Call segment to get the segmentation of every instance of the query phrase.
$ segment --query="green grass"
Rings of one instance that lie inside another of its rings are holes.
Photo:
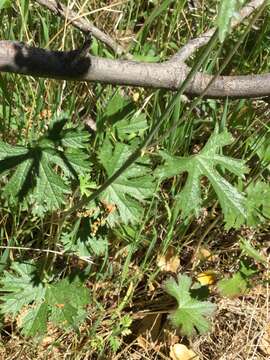
[[[10,177],[8,172],[1,173],[0,234],[2,249],[0,263],[0,277],[4,275],[15,261],[41,264],[38,275],[45,284],[54,284],[66,277],[82,277],[83,284],[90,292],[85,321],[75,330],[49,323],[47,330],[47,346],[44,339],[27,339],[20,334],[20,321],[24,308],[13,318],[9,315],[3,316],[1,342],[6,349],[3,356],[8,359],[21,347],[26,356],[37,357],[40,352],[44,358],[67,356],[72,359],[129,359],[136,351],[143,358],[166,358],[169,354],[170,340],[163,334],[175,332],[165,316],[175,308],[174,300],[164,291],[164,283],[172,274],[161,270],[156,257],[167,254],[170,248],[180,260],[179,272],[196,279],[198,273],[214,267],[220,279],[239,269],[239,235],[250,237],[260,251],[264,251],[263,238],[269,229],[269,206],[257,203],[262,220],[255,229],[247,224],[238,229],[225,230],[223,215],[215,194],[205,177],[201,179],[204,210],[197,220],[193,215],[185,221],[181,217],[182,211],[178,195],[186,181],[186,174],[154,182],[151,194],[143,205],[126,196],[135,215],[132,223],[113,219],[116,210],[111,203],[95,200],[82,209],[74,210],[62,223],[64,210],[76,205],[81,198],[79,182],[69,180],[57,166],[56,170],[70,186],[71,192],[61,210],[47,211],[41,217],[29,199],[12,203],[5,197],[2,190]],[[100,161],[101,147],[107,137],[115,150],[118,142],[131,147],[131,151],[138,147],[160,119],[164,120],[145,151],[145,156],[139,158],[136,166],[153,171],[161,164],[158,150],[165,150],[173,156],[192,156],[201,150],[217,125],[233,134],[235,141],[221,150],[223,155],[244,160],[251,170],[244,180],[220,168],[220,173],[240,191],[245,191],[249,185],[259,181],[269,184],[269,105],[263,100],[197,100],[177,101],[170,112],[164,116],[174,97],[174,93],[147,89],[117,88],[107,85],[54,81],[4,74],[0,74],[0,139],[12,145],[32,145],[48,130],[53,118],[64,112],[67,117],[67,128],[76,127],[87,116],[96,121],[97,131],[89,131],[89,139],[84,149],[89,158],[89,178],[84,178],[90,194],[109,177]],[[209,1],[195,11],[188,8],[188,1],[130,1],[114,6],[115,12],[101,10],[88,17],[99,27],[120,40],[132,36],[127,48],[136,58],[148,61],[160,61],[168,59],[179,47],[215,24],[216,2]],[[64,22],[34,2],[17,0],[11,7],[0,11],[1,39],[22,40],[32,45],[54,49],[68,49],[80,46],[83,36],[69,24],[66,28]],[[246,74],[267,72],[269,68],[269,9],[258,22],[259,29],[251,30],[227,67],[223,70],[223,74]],[[214,73],[220,69],[224,60],[234,49],[244,31],[243,25],[230,35],[222,49],[217,42],[202,66],[205,71]],[[162,345],[159,350],[148,345],[143,350],[136,341],[145,317],[144,313],[162,315],[160,327],[150,319],[147,327],[152,337]],[[76,246],[78,234],[85,240],[89,234],[93,239],[90,251],[94,263],[88,263],[70,253],[57,254],[67,249],[65,244]],[[133,129],[128,132],[120,126],[127,112],[134,114],[140,113],[144,116],[141,127],[134,128],[134,120],[127,125]],[[106,6],[106,2],[98,1],[86,2],[78,0],[74,9],[83,13]],[[92,50],[96,55],[115,57],[104,45],[94,41]],[[213,261],[199,260],[197,255],[200,248],[208,248],[217,259]],[[211,288],[211,300],[219,306],[221,295]],[[266,269],[258,268],[258,282],[265,280],[263,273]],[[215,349],[216,359],[224,353],[221,346]],[[212,343],[202,338],[202,350]],[[228,330],[224,343],[234,337]],[[199,58],[193,57],[188,63],[193,66]],[[48,255],[47,248],[56,252]],[[183,338],[178,334],[180,343]]]

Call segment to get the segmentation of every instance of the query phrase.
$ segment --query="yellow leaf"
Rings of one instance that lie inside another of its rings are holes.
[[[217,279],[217,275],[214,271],[210,270],[203,272],[198,274],[197,279],[202,286],[206,286],[211,285],[215,283]]]
[[[137,338],[137,343],[140,347],[146,351],[147,349],[147,342],[143,336],[141,335],[140,334]]]
[[[172,360],[199,360],[199,359],[198,355],[191,350],[187,348],[184,344],[176,344],[170,347],[170,356]]]

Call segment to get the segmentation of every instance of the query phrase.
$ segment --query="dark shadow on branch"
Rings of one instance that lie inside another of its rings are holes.
[[[70,79],[82,76],[88,72],[91,66],[91,60],[89,56],[81,57],[81,50],[74,50],[66,52],[58,51],[51,51],[40,48],[29,47],[21,42],[14,42],[10,45],[14,61],[2,67],[2,71],[13,72],[15,67],[20,73],[20,68],[25,73],[30,73],[34,76],[44,76],[44,74],[57,78],[66,78]]]

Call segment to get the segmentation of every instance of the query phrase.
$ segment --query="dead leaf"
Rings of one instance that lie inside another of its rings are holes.
[[[168,329],[164,328],[164,342],[170,347],[180,342],[180,337],[176,334],[176,330]]]
[[[146,351],[147,349],[147,345],[148,343],[145,338],[141,335],[140,334],[137,338],[137,342],[140,347],[144,350]]]
[[[49,109],[43,109],[40,114],[40,118],[43,119],[48,119],[52,117],[52,111]]]
[[[200,261],[215,261],[219,258],[218,257],[217,255],[213,255],[213,254],[209,249],[202,247],[201,247],[198,252],[198,254],[197,256]]]
[[[158,255],[157,260],[157,265],[162,271],[178,273],[177,272],[180,265],[180,261],[179,257],[176,253],[176,249],[174,247],[170,246],[167,251],[165,255]]]
[[[202,286],[208,286],[214,284],[217,280],[217,276],[216,272],[212,270],[209,270],[198,274],[197,279]]]
[[[16,322],[18,327],[22,327],[24,317],[26,316],[29,311],[33,306],[29,305],[25,305],[27,306],[24,306],[18,314],[16,318]]]
[[[101,201],[104,207],[108,214],[109,214],[113,213],[116,209],[116,205],[115,204],[107,203],[107,202],[103,200]]]
[[[152,282],[148,282],[148,291],[151,293],[153,293],[156,289]]]
[[[184,344],[179,344],[179,343],[170,347],[170,356],[172,360],[199,360],[199,358],[197,354],[191,350],[187,348]]]

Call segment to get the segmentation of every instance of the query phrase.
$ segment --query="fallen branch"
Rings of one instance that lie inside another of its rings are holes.
[[[75,50],[68,52],[59,52],[29,47],[22,43],[10,41],[0,41],[0,71],[16,73],[38,77],[80,81],[97,82],[118,85],[125,85],[176,90],[180,87],[190,70],[183,61],[199,47],[205,44],[209,39],[211,31],[190,42],[168,61],[159,64],[155,63],[147,63],[124,60],[112,60],[88,55],[82,58],[77,58],[81,50]],[[237,98],[256,98],[270,95],[270,73],[260,75],[230,76],[218,76],[205,94],[205,97],[214,98],[222,98],[226,97]],[[200,95],[214,76],[199,72],[193,78],[185,93],[189,95]],[[264,0],[253,0],[243,8],[238,20],[234,22],[234,27],[242,21],[261,5],[267,6]]]

